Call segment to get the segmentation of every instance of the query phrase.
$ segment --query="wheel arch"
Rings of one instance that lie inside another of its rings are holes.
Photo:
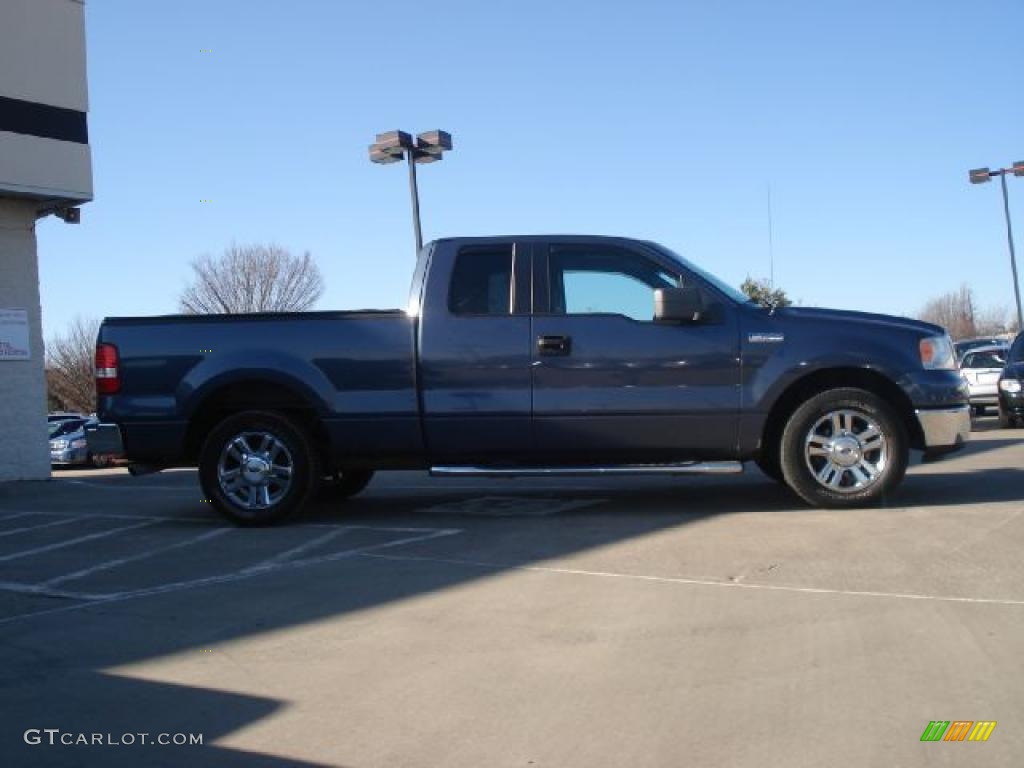
[[[204,440],[211,429],[229,415],[250,410],[272,411],[282,413],[307,430],[314,447],[323,459],[329,449],[329,437],[320,419],[317,404],[301,387],[280,380],[257,377],[249,377],[223,383],[205,392],[192,408],[186,431],[184,450],[186,459],[192,461],[197,459]]]
[[[890,403],[896,411],[905,427],[912,448],[921,449],[924,445],[924,435],[915,415],[913,405],[909,397],[898,384],[883,374],[869,368],[849,367],[831,367],[811,372],[793,382],[777,397],[770,410],[762,431],[761,440],[761,450],[775,450],[779,444],[785,424],[799,405],[811,397],[828,390],[849,387],[853,387],[869,391]]]

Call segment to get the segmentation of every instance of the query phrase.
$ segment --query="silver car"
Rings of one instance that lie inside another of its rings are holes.
[[[1006,363],[1008,348],[1004,345],[991,345],[971,349],[965,353],[961,362],[961,374],[968,386],[970,403],[975,415],[983,415],[987,407],[998,407],[998,382],[1002,371]]]
[[[86,417],[74,417],[49,421],[49,442],[51,461],[51,465],[86,465],[92,463],[92,456],[90,452],[85,430],[86,426],[96,422],[96,418]]]

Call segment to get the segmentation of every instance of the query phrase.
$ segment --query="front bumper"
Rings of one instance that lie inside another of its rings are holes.
[[[915,413],[924,437],[924,446],[926,454],[937,455],[957,450],[967,442],[971,430],[970,409],[967,404],[948,407],[915,409]]]
[[[1010,393],[1004,391],[1000,391],[999,396],[999,407],[1005,412],[1016,417],[1024,417],[1024,392]]]
[[[77,465],[87,463],[89,456],[89,451],[88,447],[82,447],[80,448],[69,448],[61,450],[57,450],[51,449],[50,453],[51,461],[51,465]]]

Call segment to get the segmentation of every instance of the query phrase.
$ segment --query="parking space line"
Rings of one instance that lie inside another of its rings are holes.
[[[430,532],[386,542],[354,548],[312,558],[274,562],[265,561],[234,572],[172,583],[118,593],[109,593],[102,596],[102,601],[118,600],[133,597],[160,594],[205,585],[235,582],[261,574],[306,567],[348,558],[370,551],[421,542],[440,537],[461,533],[462,529],[434,529]],[[393,529],[381,528],[377,529],[367,526],[352,526],[366,529],[386,532]]]
[[[137,493],[144,490],[150,490],[169,491],[182,493],[197,494],[198,490],[198,485],[194,488],[185,488],[178,486],[165,486],[149,485],[127,486],[118,486],[68,478],[60,478],[55,482],[78,485],[103,490],[108,490],[125,491]]]
[[[351,528],[339,526],[325,533],[299,545],[283,552],[277,554],[251,567],[254,569],[258,569],[289,561],[298,555],[311,550],[335,538],[344,533],[350,532]]]
[[[95,573],[116,568],[129,563],[135,562],[217,537],[235,529],[224,527],[206,531],[196,536],[164,546],[144,551],[127,557],[106,561],[75,572],[55,577],[39,583],[40,587],[50,587],[70,581],[80,579]]]
[[[438,558],[384,554],[366,552],[359,554],[363,557],[394,561],[421,562],[454,565],[498,571],[528,571],[546,573],[610,578],[689,585],[799,593],[945,602],[1017,606],[1024,606],[1024,600],[992,598],[982,598],[859,590],[850,590],[763,584],[748,582],[736,582],[694,578],[672,577],[563,568],[544,566],[533,566],[506,564],[455,558]]]
[[[81,515],[77,515],[54,521],[8,530],[0,531],[0,537],[8,536],[30,531],[68,524],[83,519],[88,516]]]
[[[43,553],[110,536],[120,533],[150,525],[154,525],[158,521],[146,520],[135,524],[107,530],[26,550],[0,556],[0,562],[6,562]]]
[[[20,512],[17,512],[0,516],[0,522],[1,522],[40,513],[24,511]]]
[[[94,601],[98,599],[99,595],[55,589],[39,584],[27,584],[19,582],[0,581],[0,591],[11,592],[21,594],[29,594],[55,598],[70,599],[85,601]]]
[[[132,599],[170,593],[193,588],[241,581],[255,576],[299,569],[355,557],[361,554],[383,549],[423,542],[442,537],[460,534],[464,529],[397,528],[355,525],[342,528],[417,534],[398,539],[351,549],[311,558],[255,565],[242,570],[220,575],[116,593],[93,594],[53,591],[53,595],[79,599],[83,602],[0,618],[0,626],[20,620],[68,612],[88,607],[121,602]],[[0,583],[0,589],[45,594],[49,591],[45,587],[12,583]]]

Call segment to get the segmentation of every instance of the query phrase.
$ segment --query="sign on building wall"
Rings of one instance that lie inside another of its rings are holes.
[[[23,309],[0,309],[0,361],[21,360],[30,360],[28,312]]]

